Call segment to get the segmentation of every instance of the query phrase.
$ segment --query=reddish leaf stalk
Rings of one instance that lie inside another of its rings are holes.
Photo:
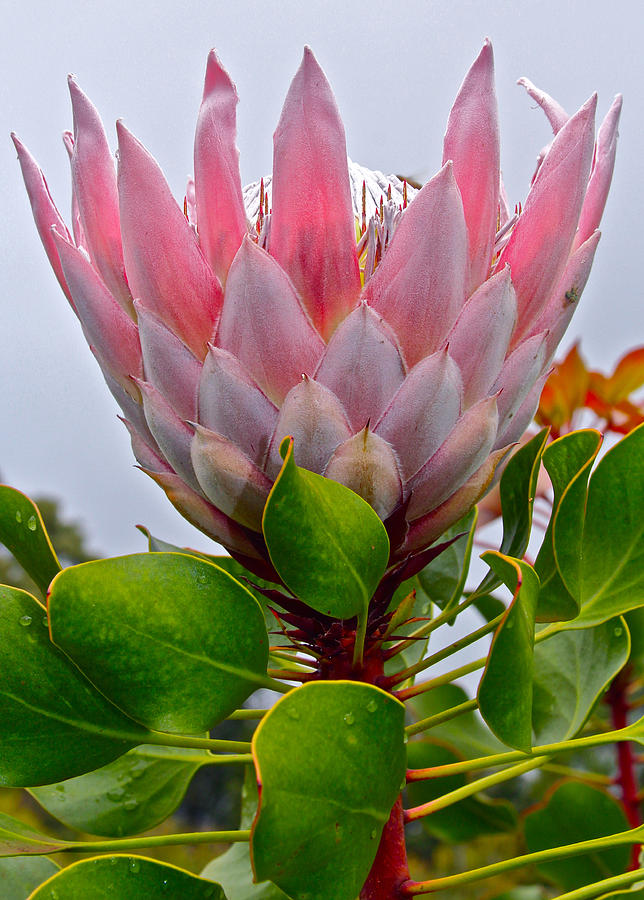
[[[403,884],[409,880],[409,873],[406,850],[404,828],[402,801],[400,796],[394,805],[387,823],[384,828],[376,857],[369,875],[360,894],[360,900],[396,900],[405,896],[400,889]]]
[[[621,741],[616,744],[618,771],[616,782],[619,786],[621,794],[621,800],[626,816],[631,827],[637,827],[641,822],[637,782],[635,772],[635,760],[630,741]],[[611,718],[613,729],[618,730],[624,728],[628,725],[628,715],[630,708],[627,698],[627,693],[629,682],[629,670],[627,666],[614,680],[606,696],[606,700],[611,710]],[[632,853],[630,869],[635,871],[639,866],[639,845],[635,844],[632,848]]]

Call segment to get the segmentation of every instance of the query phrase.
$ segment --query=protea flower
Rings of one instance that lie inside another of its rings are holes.
[[[242,190],[236,145],[236,89],[213,51],[209,56],[195,139],[194,172],[182,208],[173,198],[156,161],[119,121],[118,173],[96,110],[70,77],[75,132],[63,136],[71,159],[73,202],[71,233],[55,208],[43,176],[27,150],[15,139],[37,226],[55,272],[124,415],[137,461],[188,519],[254,568],[266,553],[261,536],[261,511],[281,463],[278,448],[283,435],[294,435],[296,463],[349,486],[367,500],[386,523],[396,522],[393,556],[398,559],[424,549],[479,499],[491,482],[497,465],[531,420],[552,356],[585,286],[599,237],[598,226],[612,175],[621,99],[616,98],[594,144],[595,95],[570,119],[554,100],[524,81],[551,121],[556,138],[543,153],[524,207],[511,215],[500,180],[499,139],[491,44],[486,42],[464,81],[448,119],[441,170],[419,190],[348,162],[343,127],[328,81],[308,48],[289,90],[275,135],[273,177]]]

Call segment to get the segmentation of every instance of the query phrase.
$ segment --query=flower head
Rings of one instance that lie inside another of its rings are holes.
[[[621,99],[617,97],[594,141],[595,95],[571,118],[556,102],[523,78],[522,82],[546,112],[556,136],[542,154],[526,203],[512,216],[502,187],[492,48],[487,40],[459,90],[447,124],[442,169],[419,190],[347,161],[344,130],[330,86],[309,48],[291,85],[275,135],[273,176],[242,190],[236,145],[236,89],[214,52],[210,53],[195,139],[194,172],[182,208],[173,197],[154,158],[119,121],[117,171],[97,111],[70,77],[74,132],[64,135],[73,174],[73,220],[70,232],[55,207],[42,174],[24,146],[14,137],[38,228],[53,267],[124,416],[138,462],[189,520],[252,565],[266,555],[261,535],[261,511],[280,467],[279,446],[284,435],[293,434],[296,463],[345,484],[363,496],[385,522],[397,521],[396,558],[422,550],[477,501],[491,483],[496,466],[531,420],[554,352],[586,283],[599,237],[597,229],[612,176]]]

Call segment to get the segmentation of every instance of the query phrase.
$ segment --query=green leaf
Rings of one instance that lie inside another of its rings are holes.
[[[275,617],[268,607],[267,599],[255,586],[271,589],[281,589],[280,585],[265,580],[260,578],[231,557],[227,555],[210,555],[188,548],[183,548],[169,543],[152,535],[145,526],[136,526],[147,537],[149,552],[175,552],[205,559],[223,569],[244,585],[251,592],[262,608],[264,615],[267,630],[271,638],[270,645],[290,645],[290,641],[278,631],[276,633],[277,623]],[[243,579],[249,579],[250,583]]]
[[[202,733],[227,716],[266,680],[268,642],[263,613],[251,593],[228,574],[207,561],[187,555],[159,553],[135,555],[86,563],[63,570],[52,583],[48,602],[53,641],[64,650],[100,691],[131,717],[153,729],[179,733]]]
[[[537,744],[550,744],[569,739],[579,732],[599,697],[628,660],[630,646],[628,629],[623,619],[619,618],[590,629],[562,631],[537,644],[534,653],[534,684],[532,720]]]
[[[548,429],[543,429],[512,455],[501,477],[500,490],[503,525],[503,536],[499,552],[507,556],[521,558],[527,548],[531,528],[533,508],[539,470],[548,435]],[[477,593],[492,590],[502,582],[492,573],[488,573],[479,587]]]
[[[91,858],[73,864],[63,869],[34,892],[28,900],[121,900],[147,900],[158,897],[178,898],[189,900],[226,900],[226,896],[219,885],[196,876],[182,869],[140,856],[111,855]]]
[[[57,819],[73,829],[103,836],[118,837],[136,834],[151,828],[163,821],[177,809],[193,776],[202,765],[207,764],[211,756],[205,751],[147,745],[135,748],[117,760],[93,772],[62,782],[33,789],[31,793],[41,806]]]
[[[580,556],[570,555],[566,550],[574,536],[568,524],[556,521],[554,531],[555,550],[562,577],[569,591],[581,601],[581,613],[575,621],[575,627],[591,627],[644,604],[644,424],[632,431],[603,456],[590,480]]]
[[[583,524],[587,485],[589,474],[602,442],[599,432],[592,430],[583,430],[570,433],[558,439],[548,446],[543,455],[543,462],[552,483],[554,492],[553,512],[534,566],[541,584],[537,613],[537,621],[553,621],[574,619],[579,613],[579,602],[567,589],[557,568],[553,539],[554,524],[559,514],[562,498],[567,497],[560,514],[566,519],[566,531],[572,542],[565,549],[566,554],[579,554]]]
[[[365,615],[369,601],[386,569],[389,555],[389,541],[383,524],[368,503],[343,485],[299,467],[293,461],[293,438],[285,438],[280,448],[284,461],[281,471],[270,493],[264,510],[263,529],[271,560],[283,581],[298,598],[319,612],[342,619]]]
[[[27,854],[40,855],[64,849],[69,846],[69,842],[47,835],[5,814],[0,813],[0,856],[15,856],[21,854]]]
[[[531,750],[534,623],[540,580],[529,564],[494,552],[486,552],[482,558],[513,593],[513,598],[495,634],[478,691],[479,709],[487,724],[500,740],[508,745],[527,752]]]
[[[203,877],[209,878],[219,883],[226,893],[228,900],[290,900],[274,883],[266,881],[259,884],[254,884],[250,855],[249,844],[245,842],[233,843],[227,851],[208,863],[201,873]],[[249,829],[252,825],[258,805],[258,791],[256,777],[254,768],[249,766],[246,770],[242,794],[240,829]]]
[[[253,737],[253,752],[262,793],[260,807],[251,838],[251,851],[257,880],[270,879],[295,900],[354,900],[368,875],[378,847],[378,840],[405,778],[404,707],[390,695],[365,683],[328,681],[306,684],[283,697],[263,719]]]
[[[0,542],[4,544],[41,590],[45,593],[51,581],[61,568],[47,533],[40,513],[36,505],[25,495],[13,488],[6,485],[0,485]]]
[[[422,818],[422,825],[427,832],[438,839],[451,844],[466,842],[481,836],[516,831],[517,817],[513,805],[506,800],[491,800],[483,794],[478,794]],[[407,745],[407,757],[409,766],[415,768],[426,768],[445,765],[460,761],[461,757],[445,746],[430,740],[414,740]],[[410,806],[422,805],[466,784],[466,775],[456,775],[410,783],[407,788]]]
[[[419,581],[428,597],[442,610],[449,610],[458,603],[462,595],[471,556],[473,539],[477,518],[477,509],[473,508],[441,536],[441,541],[447,541],[464,531],[463,537],[455,541],[426,566],[417,576]]]
[[[525,835],[528,851],[533,852],[596,838],[627,830],[629,825],[619,802],[606,792],[579,782],[564,782],[551,794],[545,806],[527,815],[525,821]],[[561,860],[539,863],[536,868],[566,890],[572,890],[605,878],[623,873],[630,857],[630,847],[627,844]]]
[[[486,726],[476,711],[471,711],[432,728],[431,733],[432,737],[452,745],[464,758],[471,759],[502,752],[507,748],[499,741]],[[419,695],[413,699],[412,703],[416,719],[427,718],[457,706],[470,699],[466,693],[460,686],[453,684],[445,684]]]
[[[123,714],[99,693],[71,662],[49,641],[45,611],[35,598],[21,590],[0,586],[0,744],[0,785],[14,787],[31,786],[55,782],[92,770],[113,760],[138,744],[144,743],[148,732]]]
[[[0,896],[5,900],[24,900],[42,883],[58,871],[60,867],[52,860],[46,857],[34,856],[12,857],[0,859]]]

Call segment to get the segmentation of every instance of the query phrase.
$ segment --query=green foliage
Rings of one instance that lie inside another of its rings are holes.
[[[4,544],[34,581],[41,591],[45,593],[50,582],[61,569],[40,513],[36,505],[25,495],[7,485],[0,485],[0,542]]]
[[[478,695],[479,707],[485,721],[498,738],[508,745],[527,752],[531,749],[534,635],[536,606],[539,592],[539,579],[532,567],[523,561],[490,552],[482,556],[494,573],[512,590],[513,598],[496,632],[479,687]]]
[[[290,442],[283,443],[284,464],[264,512],[264,537],[282,586],[261,580],[235,560],[173,547],[148,534],[149,553],[89,563],[75,527],[61,528],[55,503],[42,511],[12,488],[0,488],[0,538],[48,598],[49,609],[24,590],[0,586],[0,785],[30,788],[30,795],[66,828],[106,838],[98,843],[0,815],[0,847],[4,854],[23,854],[0,862],[0,895],[3,899],[112,897],[116,900],[168,896],[242,900],[356,900],[374,861],[385,823],[405,781],[406,765],[414,770],[405,796],[424,829],[412,838],[425,854],[437,843],[472,847],[509,838],[524,821],[527,851],[541,853],[532,869],[514,878],[521,865],[505,850],[486,856],[487,869],[437,873],[410,894],[446,889],[446,899],[540,900],[624,873],[640,830],[629,831],[620,796],[637,805],[637,785],[625,787],[624,770],[633,751],[620,753],[618,771],[612,740],[644,744],[644,664],[644,428],[638,428],[596,462],[600,441],[595,431],[573,432],[548,445],[543,431],[512,456],[502,477],[503,537],[500,550],[482,555],[491,570],[476,591],[466,588],[477,516],[472,510],[439,540],[457,539],[397,590],[385,528],[368,504],[342,486],[295,466]],[[176,812],[196,772],[230,764],[246,764],[240,831],[168,835],[165,821]],[[126,852],[171,842],[211,843],[230,840],[233,846],[208,864],[201,877]],[[494,634],[486,656],[443,675],[442,658],[471,643],[462,610],[473,603],[489,623],[480,634]],[[533,567],[523,556],[528,545],[538,471],[542,458],[553,485],[552,513]],[[116,853],[58,869],[44,857],[63,849]],[[260,687],[286,694],[265,713],[237,709]],[[214,724],[226,734],[244,718],[252,744],[208,737]],[[432,646],[426,683],[415,683],[405,668],[426,656],[428,634]],[[620,879],[597,888],[606,898],[640,897]],[[483,670],[474,701],[451,679]],[[456,646],[441,650],[440,638],[459,615]],[[517,784],[511,778],[531,768],[543,768],[540,776]],[[504,881],[476,890],[475,881],[503,874]],[[422,718],[423,738],[404,743]],[[606,835],[606,840],[589,852],[584,842]],[[608,785],[619,772],[611,794],[585,783]],[[270,610],[282,608],[283,634]],[[534,760],[531,746],[550,745]],[[549,789],[561,773],[570,780]]]
[[[44,608],[29,594],[14,588],[0,587],[0,739],[3,748],[0,757],[0,784],[8,786],[33,786],[62,780],[97,768],[117,758],[134,746],[145,742],[147,731],[123,714],[95,689],[73,663],[49,641]]]
[[[312,683],[280,699],[260,725],[253,738],[253,752],[262,789],[258,816],[254,823],[251,846],[254,871],[258,880],[270,879],[295,900],[353,900],[366,879],[378,848],[378,840],[405,777],[404,708],[394,698],[369,685],[346,681]]]
[[[228,900],[219,885],[197,877],[186,871],[139,856],[112,855],[87,859],[76,863],[60,871],[39,887],[31,896],[30,900],[90,900],[148,900],[153,897],[174,897],[183,900]]]
[[[54,862],[46,857],[36,856],[25,856],[21,857],[11,857],[0,859],[0,895],[5,900],[25,900],[35,889],[59,870],[59,866]]]
[[[525,821],[526,844],[530,852],[593,839],[624,831],[628,828],[628,821],[619,803],[610,794],[585,784],[568,782],[562,784],[553,792],[544,806],[528,815]],[[567,891],[624,872],[630,855],[629,847],[625,844],[586,854],[573,856],[567,859],[539,863],[538,868],[545,875]]]
[[[552,621],[573,619],[579,614],[579,602],[567,589],[557,568],[553,538],[554,523],[561,514],[561,528],[566,517],[567,531],[577,550],[581,539],[586,490],[591,467],[595,460],[601,444],[601,436],[598,432],[589,430],[571,433],[555,441],[547,447],[543,455],[543,462],[552,483],[554,492],[553,513],[544,537],[535,565],[541,584],[537,614],[537,621]],[[564,496],[567,501],[561,506]]]
[[[386,568],[389,555],[389,541],[382,522],[367,503],[343,485],[296,466],[293,458],[292,439],[285,439],[280,449],[284,463],[266,504],[263,521],[264,534],[273,565],[291,591],[314,610],[342,619],[365,615],[370,600]]]
[[[202,559],[170,553],[166,554],[144,554],[92,562],[68,568],[53,581],[48,601],[52,638],[100,690],[125,713],[150,728],[168,732],[199,734],[225,718],[265,681],[268,645],[263,613],[251,593],[227,573]]]
[[[31,789],[32,795],[44,809],[61,822],[73,829],[109,837],[121,837],[145,831],[168,818],[178,807],[193,776],[200,767],[207,764],[211,758],[205,750],[170,748],[159,746],[142,746],[134,749],[108,765],[89,773],[59,783]]]
[[[630,645],[628,630],[622,617],[590,629],[562,631],[535,646],[532,721],[537,744],[547,744],[568,739],[579,732],[598,699],[629,658]]]
[[[554,532],[555,553],[562,577],[568,589],[581,605],[581,614],[575,622],[576,628],[595,625],[642,605],[644,601],[644,484],[644,424],[626,436],[603,456],[590,480],[582,526],[577,515],[573,526],[565,513],[569,502],[564,495],[555,523]]]

